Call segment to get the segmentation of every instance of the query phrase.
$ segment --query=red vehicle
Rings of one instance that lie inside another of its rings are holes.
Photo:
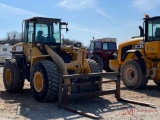
[[[100,39],[95,39],[91,40],[91,41],[90,45],[89,50],[86,51],[86,58],[89,58],[95,60],[100,65],[102,69],[106,70],[107,72],[112,71],[109,66],[109,60],[111,59],[115,59],[116,57],[117,51],[116,38],[104,38]]]

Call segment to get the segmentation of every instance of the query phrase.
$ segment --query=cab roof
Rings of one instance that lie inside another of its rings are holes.
[[[97,41],[102,42],[115,42],[116,44],[116,38],[103,38],[99,39],[89,40],[92,42],[99,42]]]
[[[156,16],[152,17],[144,18],[144,20],[149,20],[158,19],[159,18],[160,20],[160,16]]]
[[[52,22],[50,21],[55,22],[60,22],[62,20],[57,18],[53,18],[41,17],[31,17],[33,18],[25,19],[25,21],[33,21],[37,22],[42,21],[49,21]]]

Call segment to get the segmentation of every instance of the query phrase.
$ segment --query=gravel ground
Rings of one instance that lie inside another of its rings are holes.
[[[147,88],[143,90],[137,91],[132,91],[128,90],[124,87],[122,83],[121,84],[121,90],[122,88],[121,95],[122,97],[143,102],[147,102],[156,105],[156,108],[147,107],[126,103],[120,102],[116,101],[116,100],[113,94],[109,95],[107,95],[92,99],[86,99],[74,101],[70,104],[72,108],[78,109],[82,111],[94,114],[101,117],[106,120],[158,120],[160,117],[160,101],[159,103],[160,97],[160,88],[157,87],[153,82],[154,81],[149,81]],[[4,88],[2,80],[2,67],[0,67],[0,120],[9,120],[13,119],[16,120],[25,120],[29,119],[36,120],[47,120],[45,119],[52,120],[50,119],[65,120],[77,119],[84,120],[89,120],[89,118],[84,117],[65,110],[63,109],[58,108],[57,103],[58,102],[52,103],[40,103],[36,101],[35,100],[31,94],[29,84],[26,80],[24,89],[22,93],[16,94],[7,93]],[[103,89],[110,88],[114,88],[115,85],[111,83],[108,84],[103,86]]]

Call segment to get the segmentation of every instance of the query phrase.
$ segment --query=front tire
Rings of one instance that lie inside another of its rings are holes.
[[[60,74],[58,69],[54,63],[54,62],[46,60],[41,60],[43,61],[39,61],[34,64],[31,70],[30,80],[31,88],[32,93],[35,99],[40,102],[47,101],[53,101],[57,100],[58,96],[59,82],[60,78]]]
[[[4,66],[3,73],[3,80],[4,86],[7,92],[12,92],[10,93],[17,92],[21,92],[23,88],[24,84],[24,80],[20,80],[20,69],[16,67],[16,63],[15,60],[10,60],[6,61],[6,62]]]
[[[145,76],[145,70],[138,60],[128,60],[122,67],[121,75],[122,79],[122,80],[124,84],[127,88],[136,89],[142,89],[146,87],[148,80]]]

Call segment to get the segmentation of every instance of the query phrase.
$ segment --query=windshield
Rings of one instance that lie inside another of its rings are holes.
[[[36,24],[36,33],[35,31],[36,35],[35,41],[38,42],[49,42],[60,43],[60,34],[59,23],[56,24],[54,23],[50,25],[42,24]]]
[[[103,45],[103,50],[117,50],[116,43],[112,42],[104,42]]]
[[[158,19],[156,19],[148,21],[148,34],[147,39],[148,37],[147,41],[159,41],[160,39],[160,18]]]

